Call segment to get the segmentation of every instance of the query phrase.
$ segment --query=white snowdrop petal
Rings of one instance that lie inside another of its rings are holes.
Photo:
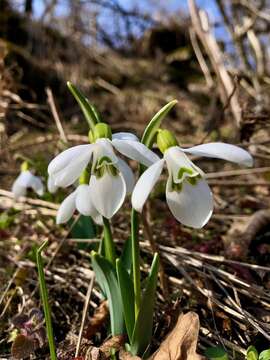
[[[245,150],[237,146],[230,144],[215,142],[217,143],[211,143],[199,145],[186,149],[182,149],[182,151],[195,155],[222,159],[236,163],[247,166],[253,166],[253,159],[251,155]]]
[[[137,141],[125,140],[113,139],[112,142],[113,146],[122,154],[133,160],[135,160],[144,165],[148,167],[159,160],[159,158],[154,152],[149,149],[143,144]]]
[[[116,164],[118,160],[118,158],[115,153],[110,140],[109,139],[101,138],[102,139],[98,139],[95,144],[95,148],[93,156],[93,161],[94,165],[96,164],[98,160],[105,157],[109,159],[108,163],[111,164]]]
[[[62,170],[67,166],[73,161],[77,161],[75,160],[83,153],[89,153],[89,158],[91,157],[91,153],[94,147],[93,144],[84,144],[82,145],[77,145],[79,146],[72,147],[62,152],[58,155],[49,163],[48,170],[49,175],[51,175],[58,172]]]
[[[90,185],[91,193],[94,205],[98,212],[103,216],[108,219],[112,217],[119,209],[123,203],[126,195],[126,184],[123,176],[119,173],[118,175],[114,176],[110,173],[106,171],[103,176],[98,178],[94,175],[91,176],[90,181]]]
[[[26,187],[20,185],[20,182],[19,184],[18,179],[16,179],[13,184],[12,187],[12,192],[14,196],[15,199],[17,200],[19,197],[24,196],[25,196],[26,192]]]
[[[85,151],[80,153],[76,159],[75,159],[68,165],[65,168],[58,172],[53,174],[55,185],[59,187],[66,187],[72,184],[78,179],[90,160],[92,154],[91,151]]]
[[[18,177],[17,180],[20,186],[27,188],[32,186],[31,185],[32,181],[35,176],[28,170],[24,171],[22,171]]]
[[[117,132],[119,133],[114,133],[112,136],[113,141],[115,139],[120,140],[124,140],[139,141],[138,137],[135,135],[131,133],[127,132]]]
[[[191,185],[186,179],[182,184],[182,191],[172,191],[171,186],[172,177],[169,177],[166,188],[166,197],[169,208],[175,218],[181,223],[187,226],[195,228],[201,228],[207,223],[211,216],[213,211],[213,199],[211,191],[207,183],[204,179],[199,179],[196,185]]]
[[[93,202],[91,198],[91,194],[90,187],[91,186],[84,184],[78,186],[77,191],[77,195],[75,201],[77,210],[82,214],[86,216],[91,216],[93,212],[94,213],[97,211],[94,207]]]
[[[40,178],[36,176],[34,176],[31,181],[30,187],[40,196],[42,196],[44,193],[44,186]]]
[[[49,192],[53,194],[57,191],[58,187],[55,184],[55,180],[53,176],[49,176],[47,182],[47,187]]]
[[[57,224],[66,223],[72,216],[76,208],[75,202],[76,196],[77,196],[76,191],[74,191],[64,199],[59,208],[57,213],[57,217],[56,220]]]
[[[122,174],[126,183],[127,193],[127,194],[131,194],[135,184],[135,178],[132,170],[127,163],[120,158],[118,158],[118,160],[117,167]]]
[[[190,160],[187,156],[178,146],[174,146],[165,151],[164,156],[165,161],[166,159],[167,166],[170,174],[172,174],[174,182],[179,183],[183,181],[186,177],[194,177],[200,174],[200,175],[204,175],[202,171]],[[191,175],[187,172],[183,172],[183,173],[180,179],[179,176],[179,169],[184,168],[189,170],[193,173]]]
[[[153,188],[157,182],[161,174],[164,164],[164,159],[161,159],[148,168],[141,176],[135,186],[132,195],[131,202],[132,200],[132,205],[135,210],[139,212],[141,212],[144,205],[147,199]]]

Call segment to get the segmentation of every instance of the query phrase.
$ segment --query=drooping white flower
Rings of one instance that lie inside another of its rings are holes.
[[[53,159],[49,165],[48,170],[49,176],[52,177],[55,186],[67,187],[75,182],[86,167],[91,163],[90,189],[92,201],[95,207],[101,215],[107,218],[111,218],[116,213],[123,203],[127,193],[131,193],[134,185],[134,177],[132,171],[126,162],[121,159],[115,154],[114,149],[131,159],[136,160],[145,166],[149,166],[159,159],[158,156],[138,141],[137,137],[129,133],[117,133],[111,136],[109,126],[103,123],[96,124],[96,132],[90,134],[91,144],[80,145],[67,149]]]
[[[132,194],[132,205],[135,210],[141,212],[144,204],[160,176],[164,166],[166,164],[169,174],[166,186],[166,198],[169,208],[176,219],[183,224],[195,228],[201,228],[207,223],[211,216],[213,211],[213,199],[211,191],[204,177],[204,173],[187,157],[186,153],[202,156],[222,159],[237,163],[241,165],[251,166],[253,162],[251,155],[246,151],[236,146],[223,143],[212,143],[200,145],[185,149],[176,145],[176,141],[173,135],[162,129],[158,135],[158,144],[161,150],[165,154],[163,158],[158,160],[143,173],[136,184]],[[162,137],[165,139],[163,142]]]
[[[57,218],[56,220],[57,224],[65,223],[71,218],[77,208],[79,213],[86,216],[91,216],[94,222],[100,225],[102,224],[102,216],[98,212],[95,207],[92,200],[92,194],[90,190],[90,186],[85,184],[80,184],[71,194],[67,196],[60,206],[57,213]]]
[[[27,189],[30,188],[34,191],[41,197],[44,193],[44,187],[42,182],[40,178],[34,175],[28,170],[22,170],[20,174],[14,182],[12,186],[12,191],[14,195],[14,198],[17,199],[21,196],[25,196],[26,194]]]

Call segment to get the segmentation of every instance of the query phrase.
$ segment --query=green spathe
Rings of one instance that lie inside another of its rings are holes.
[[[169,130],[165,129],[160,129],[158,130],[157,139],[157,143],[159,150],[163,153],[168,149],[171,147],[176,146],[178,146],[178,143],[176,138]]]

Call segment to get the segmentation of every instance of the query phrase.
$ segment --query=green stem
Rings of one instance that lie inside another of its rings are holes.
[[[131,234],[132,250],[132,254],[133,276],[134,291],[135,301],[135,317],[136,319],[139,312],[141,299],[141,292],[140,271],[140,258],[139,239],[138,235],[139,231],[139,225],[138,212],[137,212],[133,209],[132,208],[131,217]]]
[[[111,229],[110,225],[109,220],[104,217],[103,218],[103,232],[104,240],[105,256],[107,260],[109,260],[115,267],[116,253],[115,246],[113,241]]]
[[[48,298],[48,293],[46,284],[45,279],[44,271],[44,267],[42,258],[41,253],[48,244],[48,240],[47,240],[39,247],[36,253],[36,258],[38,270],[39,283],[40,287],[40,291],[42,299],[45,318],[47,335],[49,344],[50,354],[51,360],[57,360],[56,352],[55,348],[53,332],[51,317],[51,312],[49,303]]]

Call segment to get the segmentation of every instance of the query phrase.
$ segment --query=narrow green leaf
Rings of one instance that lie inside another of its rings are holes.
[[[158,277],[159,261],[159,257],[157,253],[154,256],[154,257],[144,293],[143,294],[140,308],[133,332],[131,345],[130,349],[132,354],[142,356],[146,352],[147,348],[150,343],[152,335],[154,306],[155,304],[156,290]]]
[[[119,335],[126,333],[125,332],[124,318],[123,311],[123,307],[122,303],[120,290],[118,285],[116,272],[111,263],[103,257],[93,251],[91,255],[92,261],[92,265],[96,275],[97,280],[101,287],[105,291],[109,304],[110,316],[112,336]]]
[[[86,119],[91,130],[94,130],[95,125],[100,121],[97,118],[96,113],[93,109],[87,98],[83,95],[75,85],[68,81],[67,85],[69,89],[77,101]]]
[[[95,106],[91,104],[92,105],[90,105],[95,116],[96,122],[96,123],[103,122],[103,121],[99,112]]]
[[[96,235],[96,227],[92,219],[88,216],[80,215],[79,219],[77,220],[75,224],[72,228],[71,230],[71,234],[74,239],[76,238],[81,239],[91,239],[95,237]],[[71,224],[74,222],[72,221],[69,223]]]
[[[123,304],[124,317],[127,331],[130,342],[131,341],[134,328],[135,319],[134,302],[135,301],[134,294],[133,284],[129,274],[123,265],[121,259],[116,259],[116,268],[118,280],[119,285]]]
[[[128,273],[130,274],[132,269],[132,246],[131,237],[128,237],[124,244],[122,253],[120,258],[122,263],[122,264]]]
[[[208,359],[215,360],[229,360],[228,354],[226,352],[222,347],[218,346],[216,347],[212,347],[208,348],[205,350],[205,354]]]
[[[161,109],[156,113],[147,126],[142,137],[142,143],[146,145],[147,147],[151,148],[155,139],[155,136],[158,129],[161,125],[161,123],[164,118],[175,104],[177,103],[177,100],[173,100],[167,104]]]
[[[249,360],[258,360],[259,356],[259,355],[256,349],[252,344],[251,346],[249,346],[247,350],[247,354],[246,359]]]
[[[258,359],[261,360],[270,360],[270,349],[268,349],[263,351],[260,353],[260,354]]]

